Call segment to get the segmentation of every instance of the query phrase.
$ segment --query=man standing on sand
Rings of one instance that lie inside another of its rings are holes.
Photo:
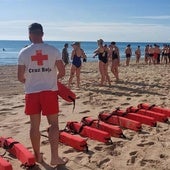
[[[141,52],[140,47],[139,45],[135,51],[136,60],[136,64],[139,64],[139,61],[141,57]]]
[[[125,50],[126,60],[126,66],[129,66],[131,55],[132,57],[132,51],[131,46],[132,45],[128,44]]]
[[[42,162],[43,160],[42,156],[40,153],[40,130],[41,114],[47,117],[47,120],[50,126],[49,129],[49,137],[51,152],[51,165],[56,166],[61,164],[65,164],[68,160],[60,158],[58,154],[59,131],[58,122],[58,114],[59,110],[58,106],[57,89],[58,91],[57,83],[57,79],[62,78],[65,74],[65,69],[60,52],[54,47],[44,43],[42,39],[43,35],[43,28],[41,24],[37,23],[34,23],[29,26],[28,32],[29,30],[29,38],[32,43],[28,46],[22,49],[19,54],[18,65],[18,80],[23,83],[24,83],[25,87],[25,113],[30,116],[30,137],[35,156],[37,162]],[[56,73],[58,69],[58,74]]]
[[[62,57],[63,61],[65,64],[65,66],[69,64],[69,58],[68,47],[68,43],[66,43],[65,42],[64,47],[62,51]]]

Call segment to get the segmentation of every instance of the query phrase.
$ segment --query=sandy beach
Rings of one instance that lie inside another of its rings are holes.
[[[75,109],[72,113],[73,104],[67,102],[60,98],[60,111],[59,115],[60,129],[64,129],[67,121],[80,121],[85,116],[98,117],[99,112],[106,110],[111,111],[118,107],[124,110],[128,107],[132,106],[136,106],[141,103],[155,104],[166,108],[170,108],[170,65],[146,65],[143,61],[137,66],[134,61],[130,63],[130,66],[126,67],[123,60],[119,68],[120,76],[120,81],[117,83],[109,68],[109,74],[111,78],[111,88],[107,85],[102,87],[99,86],[100,77],[98,69],[98,63],[83,63],[81,74],[81,86],[79,90],[74,83],[71,89],[77,94]],[[142,124],[142,131],[138,132],[127,129],[123,129],[123,134],[131,139],[118,138],[112,137],[113,144],[109,145],[89,139],[87,140],[89,152],[81,152],[63,144],[60,144],[59,151],[60,155],[68,157],[69,161],[65,167],[60,167],[57,169],[80,170],[97,170],[101,169],[108,170],[170,170],[170,124],[158,122],[156,127],[152,127],[147,125]],[[1,123],[0,128],[0,136],[12,137],[23,144],[32,152],[31,144],[29,138],[29,117],[24,115],[24,94],[23,85],[17,81],[16,73],[17,71],[17,66],[0,66],[0,119]],[[47,138],[43,137],[41,139],[41,149],[45,162],[34,167],[33,170],[50,170],[52,169],[49,164],[50,160],[49,143]],[[12,165],[14,170],[18,170],[22,169],[18,160],[6,153],[5,157]],[[45,117],[42,117],[41,130],[43,134],[47,134],[45,131],[48,125]],[[64,85],[68,82],[70,65],[66,67],[66,77],[62,81]],[[4,149],[0,148],[0,154],[4,153]]]

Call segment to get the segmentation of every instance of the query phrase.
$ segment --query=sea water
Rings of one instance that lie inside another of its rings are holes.
[[[30,43],[30,41],[20,41],[4,40],[0,40],[0,65],[16,65],[18,60],[18,54],[21,49],[27,45],[31,44]],[[120,51],[120,58],[121,60],[125,59],[125,52],[124,54],[125,49],[128,44],[131,44],[132,52],[133,53],[132,57],[136,56],[135,55],[134,52],[138,45],[139,46],[140,46],[142,54],[142,57],[144,57],[144,50],[146,45],[149,44],[154,45],[155,43],[141,42],[116,42],[116,44],[118,47]],[[97,48],[97,44],[96,41],[92,42],[83,41],[82,43],[81,41],[81,47],[85,52],[87,56],[87,62],[94,62],[98,61],[98,58],[93,58],[94,53],[93,53],[96,48]],[[70,45],[74,42],[70,41],[44,41],[44,42],[54,46],[57,47],[60,51],[61,52],[65,43],[67,43],[69,44],[68,51],[70,55],[68,56],[71,56],[72,46]],[[160,47],[162,47],[164,43],[156,43],[156,44],[160,45]],[[105,44],[109,45],[111,43],[109,42],[105,42]]]

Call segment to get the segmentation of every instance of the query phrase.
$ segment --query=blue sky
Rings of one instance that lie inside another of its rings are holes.
[[[104,39],[106,41],[120,41],[118,42],[127,41],[154,42],[170,42],[170,0],[0,0],[0,40],[27,40],[28,36],[27,29],[29,24],[33,22],[38,22],[42,24],[44,28],[44,40],[52,40],[81,41],[95,41],[100,38]]]

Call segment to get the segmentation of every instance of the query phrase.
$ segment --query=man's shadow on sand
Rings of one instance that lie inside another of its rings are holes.
[[[41,163],[40,164],[44,169],[49,170],[56,170],[54,169],[61,170],[70,170],[64,165],[60,165],[56,167],[52,167],[44,161]],[[28,170],[42,170],[37,163],[35,166],[27,169]]]

